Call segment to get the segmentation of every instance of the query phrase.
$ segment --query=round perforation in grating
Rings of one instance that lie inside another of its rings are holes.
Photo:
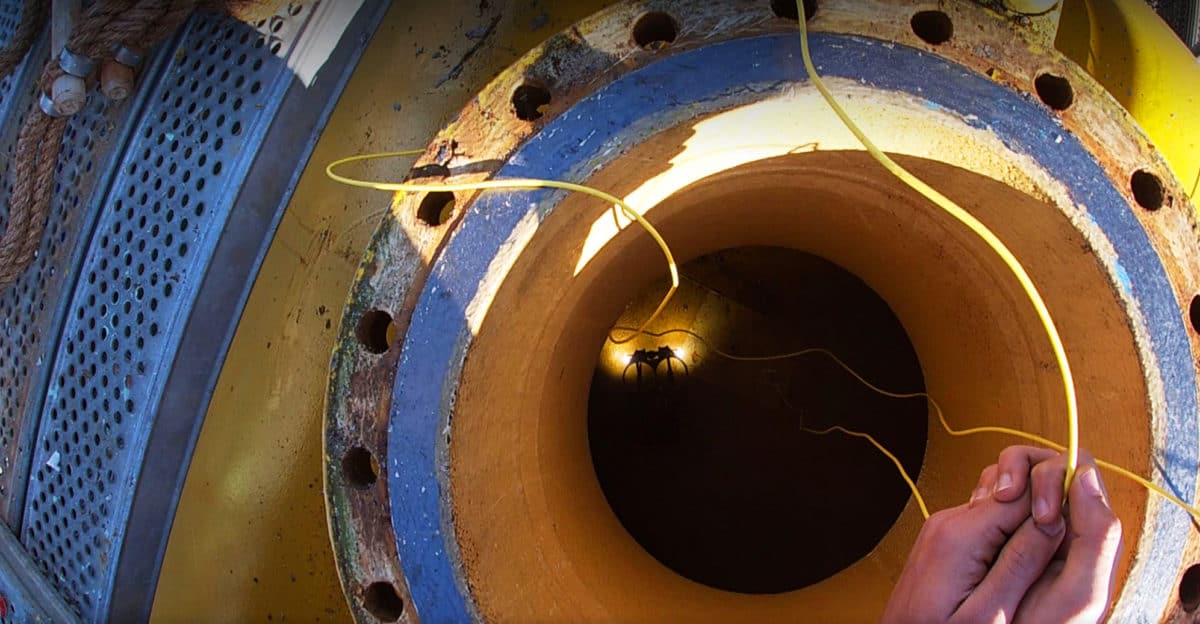
[[[148,107],[134,129],[96,227],[65,322],[35,451],[23,539],[28,550],[53,576],[60,592],[88,617],[104,608],[102,594],[116,563],[149,430],[195,294],[248,166],[246,136],[265,128],[277,103],[268,92],[286,66],[274,57],[272,36],[286,53],[292,39],[278,34],[299,32],[305,11],[289,7],[277,29],[269,19],[256,30],[229,19],[209,15],[193,17],[148,100]]]

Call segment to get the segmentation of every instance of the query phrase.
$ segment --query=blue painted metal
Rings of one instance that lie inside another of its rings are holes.
[[[490,192],[475,202],[434,266],[412,316],[393,389],[388,448],[389,494],[393,529],[416,610],[425,624],[465,621],[473,608],[458,564],[449,507],[447,428],[463,360],[473,338],[463,316],[494,256],[527,214],[543,220],[564,196],[559,192]],[[850,79],[876,88],[910,94],[966,117],[972,115],[1016,153],[1026,154],[1057,177],[1108,238],[1129,281],[1129,293],[1143,316],[1166,392],[1166,448],[1161,450],[1168,480],[1184,492],[1195,490],[1198,441],[1196,385],[1186,331],[1165,271],[1143,229],[1093,156],[1040,104],[953,63],[910,48],[849,36],[821,34],[811,37],[816,63],[825,75]],[[497,176],[582,180],[629,146],[681,121],[778,94],[807,79],[794,33],[734,40],[676,54],[619,78],[569,109],[516,152]],[[1155,537],[1150,548],[1139,553],[1145,571],[1127,580],[1148,613],[1165,604],[1172,589],[1154,570],[1175,574],[1190,524],[1184,511],[1166,505],[1148,520]]]

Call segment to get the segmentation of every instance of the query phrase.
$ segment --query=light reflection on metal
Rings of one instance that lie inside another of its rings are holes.
[[[680,355],[681,350],[667,346],[661,346],[655,350],[640,349],[627,356],[628,360],[622,373],[622,383],[628,383],[629,369],[634,368],[636,384],[638,391],[642,389],[644,377],[643,373],[644,369],[653,375],[653,382],[657,385],[660,379],[659,370],[665,362],[665,375],[663,379],[667,385],[673,385],[675,381],[676,366],[681,367],[683,374],[689,374],[689,368]]]

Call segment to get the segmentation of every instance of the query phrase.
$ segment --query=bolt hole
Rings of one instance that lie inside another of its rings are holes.
[[[1200,334],[1200,295],[1195,295],[1191,301],[1189,308],[1189,315],[1191,324],[1194,331]],[[1200,586],[1200,577],[1197,580],[1197,585]]]
[[[1200,563],[1189,567],[1184,573],[1181,579],[1179,587],[1179,594],[1181,605],[1185,611],[1190,612],[1196,611],[1200,606]],[[1196,325],[1196,299],[1194,299],[1192,307],[1193,317],[1193,325]]]
[[[361,345],[368,351],[375,354],[381,354],[387,352],[394,338],[395,330],[392,316],[384,311],[375,309],[366,312],[360,320],[356,329],[356,335]]]
[[[1035,89],[1040,99],[1050,108],[1059,111],[1065,110],[1073,104],[1073,90],[1068,80],[1062,77],[1047,73],[1035,77]]]
[[[910,21],[911,28],[916,35],[924,41],[932,45],[938,45],[949,41],[953,34],[953,24],[949,16],[943,12],[934,10],[915,13]]]
[[[1164,202],[1164,190],[1158,177],[1145,170],[1138,170],[1131,177],[1131,190],[1138,205],[1147,210],[1158,210]]]
[[[678,27],[674,19],[668,14],[661,12],[649,12],[638,19],[633,28],[633,37],[636,44],[640,47],[650,50],[659,50],[674,42],[678,35]]]
[[[551,96],[548,90],[540,86],[528,84],[523,84],[514,91],[512,101],[516,116],[520,119],[526,121],[535,121],[543,116],[543,108],[551,102]]]
[[[376,582],[371,584],[364,590],[363,597],[364,607],[378,620],[386,622],[395,622],[402,616],[404,609],[404,603],[392,584],[387,582]]]
[[[419,204],[417,211],[417,217],[423,222],[431,226],[439,226],[448,221],[453,212],[455,205],[455,197],[453,193],[444,191],[428,192]]]
[[[342,469],[348,483],[356,488],[365,489],[372,485],[378,480],[379,466],[373,454],[363,447],[355,446],[348,450],[342,460]]]
[[[771,0],[771,8],[773,12],[777,17],[787,19],[793,21],[797,21],[799,17],[795,0]],[[803,6],[805,13],[806,21],[811,20],[817,10],[817,0],[803,0]]]

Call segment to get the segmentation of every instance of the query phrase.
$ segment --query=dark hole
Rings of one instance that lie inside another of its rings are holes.
[[[795,0],[771,0],[771,8],[774,14],[778,17],[793,21],[797,21],[799,17]],[[803,0],[803,6],[807,21],[812,19],[817,9],[817,0]]]
[[[941,11],[930,10],[915,13],[910,21],[912,30],[919,38],[932,45],[938,45],[949,41],[953,34],[953,25],[950,17]]]
[[[417,211],[417,217],[426,224],[432,226],[438,226],[449,220],[455,206],[455,197],[453,193],[444,191],[428,192],[419,204]]]
[[[378,475],[378,464],[372,453],[365,448],[356,446],[349,449],[342,459],[342,469],[348,484],[358,488],[367,488],[376,482]]]
[[[551,96],[548,90],[543,87],[524,83],[513,92],[512,101],[516,116],[520,119],[526,121],[535,121],[543,116],[542,108],[551,102]]]
[[[633,37],[636,44],[642,48],[651,49],[659,49],[674,42],[678,34],[678,27],[674,19],[668,14],[661,12],[650,12],[638,19],[633,28]]]
[[[1200,333],[1200,295],[1195,295],[1192,300],[1189,307],[1189,312],[1190,320],[1193,330]]]
[[[1040,99],[1050,108],[1059,111],[1069,108],[1073,102],[1073,90],[1068,80],[1059,76],[1046,73],[1035,77],[1035,88]]]
[[[839,434],[817,435],[804,430],[840,425],[872,434],[899,457],[911,477],[918,477],[926,446],[927,408],[923,402],[892,400],[867,390],[827,357],[813,355],[772,362],[735,362],[719,358],[693,339],[670,335],[617,346],[607,343],[594,374],[589,397],[589,443],[595,472],[611,509],[628,532],[650,555],[682,576],[717,589],[752,594],[787,592],[811,585],[840,572],[872,551],[894,523],[912,495],[892,463],[864,440]],[[686,263],[677,300],[691,302],[681,321],[664,320],[651,329],[685,328],[700,332],[725,351],[745,355],[775,354],[816,346],[826,347],[880,387],[918,393],[924,389],[923,375],[909,338],[886,302],[853,274],[817,256],[777,247],[744,247],[717,252]],[[628,306],[618,325],[635,324],[654,308],[666,282],[653,284]],[[656,350],[664,346],[678,358],[660,360],[653,371],[625,364],[637,349]],[[720,316],[689,326],[704,311],[720,310]]]
[[[1164,190],[1158,177],[1146,170],[1138,170],[1131,177],[1131,189],[1137,203],[1145,209],[1153,211],[1159,209],[1164,201]]]
[[[377,354],[385,353],[390,347],[393,330],[392,316],[383,310],[370,310],[364,314],[360,320],[356,329],[356,335],[360,343],[367,351]]]
[[[396,621],[402,616],[404,609],[404,603],[392,584],[387,582],[376,582],[369,585],[364,591],[363,595],[364,607],[376,618],[381,621],[388,622]]]
[[[1184,610],[1188,612],[1196,611],[1200,606],[1200,563],[1189,567],[1182,576],[1179,587],[1179,593],[1181,604]]]

